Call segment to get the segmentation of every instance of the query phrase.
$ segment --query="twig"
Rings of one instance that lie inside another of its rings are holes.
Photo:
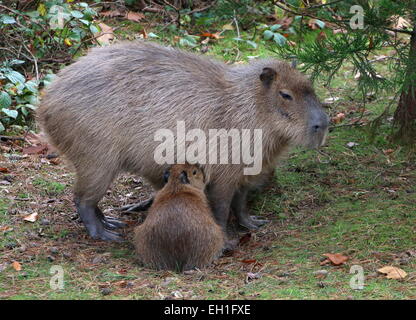
[[[234,14],[233,19],[235,26],[236,24],[237,33],[237,37],[240,38],[240,33],[237,19],[236,18],[236,13],[234,9]]]
[[[0,135],[0,141],[4,141],[2,142],[9,141],[24,141],[26,140],[22,137],[10,136],[6,136]]]
[[[187,14],[190,14],[202,12],[212,7],[216,4],[216,1],[213,1],[210,5],[200,8],[189,11]]]

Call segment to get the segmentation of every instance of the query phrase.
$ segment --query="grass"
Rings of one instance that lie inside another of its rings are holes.
[[[133,246],[128,242],[122,244],[106,243],[89,239],[83,227],[76,219],[71,190],[74,175],[62,165],[55,165],[34,156],[23,161],[11,162],[0,154],[0,166],[8,168],[13,179],[11,185],[0,185],[0,298],[11,299],[287,299],[416,299],[416,168],[413,154],[389,141],[389,126],[384,124],[379,128],[377,135],[373,140],[365,127],[348,126],[335,128],[330,132],[327,144],[319,152],[296,149],[280,164],[273,179],[264,190],[251,195],[250,206],[255,213],[271,220],[270,224],[251,234],[250,240],[242,245],[230,256],[222,257],[206,269],[180,274],[172,272],[159,272],[139,267],[135,262]],[[324,99],[334,95],[342,97],[327,110],[332,115],[342,111],[347,114],[346,123],[360,116],[359,108],[362,104],[354,91],[355,81],[349,67],[345,66],[330,87],[323,87],[319,81],[316,85],[319,96]],[[150,191],[149,187],[130,176],[122,176],[114,184],[100,205],[108,215],[118,215],[114,208],[130,202],[145,199]],[[259,41],[257,50],[244,43],[233,40],[234,33],[226,31],[225,38],[210,44],[208,54],[230,61],[247,61],[250,56],[267,56],[271,54],[264,42]],[[392,93],[385,93],[367,102],[364,122],[377,117],[391,100]],[[350,289],[350,268],[354,265],[362,266],[365,277],[364,290]],[[63,266],[65,285],[63,290],[52,290],[49,284],[51,277],[50,268],[55,265]],[[398,266],[409,274],[404,280],[391,280],[378,273],[377,269],[387,265]],[[348,261],[342,266],[321,265],[324,253],[339,253],[349,257]],[[126,230],[127,239],[131,239],[132,227],[144,217],[138,214],[123,218],[131,225]],[[133,29],[128,23],[117,30],[119,34],[142,31],[136,25]],[[156,32],[161,42],[172,43],[174,34]],[[22,219],[34,212],[40,215],[33,224]],[[23,266],[21,271],[14,270],[10,264],[16,260]],[[326,269],[327,275],[323,278],[314,272]],[[21,148],[20,141],[12,145],[16,152]],[[355,142],[356,146],[348,147],[348,142]],[[249,38],[248,34],[242,32],[242,38]]]

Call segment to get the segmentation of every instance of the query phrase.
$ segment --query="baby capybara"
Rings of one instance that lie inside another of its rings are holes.
[[[176,164],[165,172],[164,177],[166,184],[157,194],[145,220],[143,224],[135,228],[135,243],[140,262],[149,267],[159,269],[167,269],[181,271],[196,267],[200,268],[209,264],[220,254],[224,244],[224,237],[222,229],[215,221],[204,191],[206,181],[202,170],[198,165],[182,164]]]

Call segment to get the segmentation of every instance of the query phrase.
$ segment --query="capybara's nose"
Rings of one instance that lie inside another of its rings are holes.
[[[312,118],[311,124],[312,132],[315,133],[326,131],[329,125],[329,117],[323,112],[317,112]]]

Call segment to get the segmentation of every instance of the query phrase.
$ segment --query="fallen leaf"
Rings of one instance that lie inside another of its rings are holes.
[[[339,100],[341,98],[337,97],[329,97],[331,98],[327,98],[323,101],[325,102],[323,103],[330,104]]]
[[[126,18],[131,21],[138,22],[145,18],[145,15],[141,13],[130,11],[128,11],[126,15]]]
[[[13,228],[9,226],[2,226],[4,227],[0,227],[0,232],[6,233],[7,232],[13,230]]]
[[[48,146],[43,144],[43,145],[30,146],[25,148],[23,148],[22,153],[25,154],[30,155],[41,154],[45,153],[48,149]]]
[[[334,254],[328,253],[322,255],[328,258],[328,259],[333,265],[338,266],[345,263],[348,259],[348,257],[337,253]]]
[[[215,33],[214,33],[205,32],[199,35],[201,37],[205,37],[213,39],[217,39],[224,38],[222,35],[221,37],[219,32]]]
[[[0,173],[8,173],[9,172],[8,169],[9,168],[1,167],[0,168]]]
[[[33,222],[35,222],[37,219],[38,214],[39,213],[35,212],[29,215],[24,218],[24,221]]]
[[[360,144],[357,143],[355,142],[349,142],[345,145],[349,148],[352,148]]]
[[[258,261],[254,259],[244,259],[246,260],[241,260],[242,263],[250,264],[255,263]]]
[[[407,275],[407,273],[403,270],[399,268],[391,266],[386,266],[384,267],[377,270],[377,271],[381,273],[386,275],[386,278],[391,279],[402,279],[406,277]]]
[[[20,263],[16,261],[15,260],[12,264],[12,267],[17,271],[21,271],[22,269],[22,267]]]
[[[95,34],[93,35],[96,36],[96,40],[102,45],[110,44],[113,39],[114,41],[114,37],[113,28],[103,23],[99,23],[98,25],[102,31]]]
[[[144,39],[147,39],[148,38],[148,34],[144,28],[141,32],[140,32]]]
[[[383,153],[387,155],[388,155],[394,152],[396,150],[392,149],[387,149],[382,151],[384,152]]]
[[[123,15],[120,11],[116,10],[107,10],[109,11],[104,11],[100,12],[100,15],[106,17],[111,17],[109,18],[114,17],[123,16]]]
[[[222,30],[234,30],[234,26],[233,28],[232,24],[225,24],[222,28]]]
[[[331,119],[333,123],[338,124],[342,122],[345,118],[345,114],[341,112],[339,113],[337,113],[336,116],[335,116]]]
[[[49,162],[54,165],[59,165],[61,161],[60,160],[59,158],[52,158],[54,159],[50,159]]]

